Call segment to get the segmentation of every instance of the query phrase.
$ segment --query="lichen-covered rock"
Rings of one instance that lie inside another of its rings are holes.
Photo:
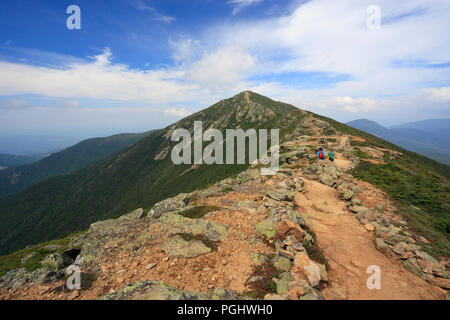
[[[15,290],[23,286],[29,281],[31,277],[31,273],[29,273],[26,269],[22,268],[13,270],[7,272],[4,276],[0,278],[0,288],[6,287],[6,288]]]
[[[200,219],[193,219],[187,218],[177,214],[169,213],[171,214],[166,214],[159,218],[157,222],[164,232],[168,233],[171,235],[180,234],[184,233],[191,234],[195,236],[199,235],[207,238],[212,241],[219,241],[224,239],[226,235],[227,231],[227,226],[220,224],[216,222],[212,222],[202,218]],[[150,230],[153,228],[150,226]]]
[[[283,295],[287,293],[289,290],[289,285],[292,281],[293,279],[291,274],[289,273],[291,272],[283,272],[285,273],[281,274],[280,279],[276,281],[277,287],[277,292],[279,295]]]
[[[52,269],[50,270],[56,271],[60,270],[68,266],[73,263],[73,259],[72,261],[67,255],[59,253],[52,253],[42,260],[41,265],[45,268]]]
[[[166,241],[162,248],[166,252],[167,256],[172,257],[182,257],[191,258],[211,252],[211,249],[202,242],[198,240],[193,240],[187,241],[179,236],[176,236]]]
[[[304,295],[300,297],[299,296],[299,300],[324,300],[324,298],[320,292],[314,288],[312,288],[309,292]]]
[[[139,241],[143,241],[143,234],[144,229],[137,227],[146,220],[142,219],[143,209],[137,209],[130,213],[122,216],[116,219],[111,219],[97,222],[92,224],[87,232],[76,236],[72,238],[70,248],[76,248],[81,250],[80,257],[83,261],[83,263],[88,264],[96,260],[109,250],[109,247],[117,246],[125,241],[128,248],[132,249],[137,246]],[[133,243],[131,239],[127,239],[126,235],[132,234],[138,241]],[[149,233],[145,230],[145,234]]]
[[[306,223],[302,215],[296,210],[290,207],[288,207],[286,211],[286,216],[287,214],[288,218],[297,223],[299,226],[304,227],[306,226]]]
[[[152,209],[149,211],[148,216],[150,218],[156,219],[160,217],[164,214],[170,212],[178,211],[185,207],[188,203],[191,195],[183,193],[172,198],[166,199],[154,205]]]
[[[375,245],[378,251],[379,250],[384,250],[388,248],[388,246],[384,241],[382,238],[375,238]]]
[[[292,267],[292,263],[291,263],[290,259],[281,256],[277,256],[273,259],[272,263],[275,268],[279,270],[290,271]]]
[[[343,189],[343,192],[341,193],[344,200],[349,201],[351,200],[354,195],[354,194],[351,190],[347,189]]]
[[[210,298],[210,300],[235,300],[240,299],[239,295],[236,292],[222,288],[215,288]]]
[[[351,206],[349,207],[350,211],[357,214],[358,215],[363,215],[363,216],[368,212],[368,208],[364,206],[360,206],[356,205],[355,206]]]
[[[240,299],[239,295],[232,291],[221,288],[217,288],[212,292],[199,292],[191,291],[189,292],[180,290],[169,286],[162,282],[146,280],[129,284],[115,292],[106,295],[100,298],[100,300],[233,300]]]
[[[104,296],[99,300],[205,300],[211,296],[206,293],[190,292],[186,292],[169,286],[160,281],[142,281],[129,284],[117,291]]]
[[[336,166],[326,166],[323,168],[323,172],[329,175],[333,178],[336,179],[340,173]]]
[[[254,263],[258,265],[266,263],[269,260],[267,256],[261,254],[255,253],[251,252],[253,253],[250,253],[250,258]]]
[[[64,270],[61,270],[58,272],[48,268],[44,267],[36,270],[33,272],[30,278],[31,281],[38,284],[42,284],[55,281],[64,277]]]
[[[424,278],[424,275],[422,271],[415,258],[411,258],[406,260],[405,260],[403,264],[406,269],[420,277]]]
[[[277,201],[291,201],[294,199],[295,193],[294,191],[288,190],[274,190],[272,191],[268,191],[264,194],[268,197],[273,199]]]
[[[329,175],[324,173],[319,175],[319,179],[320,183],[321,183],[328,186],[332,187],[334,183],[334,179]]]
[[[263,236],[267,238],[267,239],[271,239],[275,236],[276,232],[277,226],[276,222],[271,219],[267,219],[262,221],[255,226],[255,231],[258,236]]]

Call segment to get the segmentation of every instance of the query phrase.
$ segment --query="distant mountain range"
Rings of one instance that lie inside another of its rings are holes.
[[[128,133],[99,138],[95,138],[84,140],[75,145],[45,157],[32,157],[5,155],[0,155],[0,161],[5,158],[5,162],[0,162],[0,166],[9,167],[0,171],[0,197],[15,193],[51,177],[70,173],[103,159],[111,155],[140,140],[152,132],[134,134]]]
[[[450,119],[432,119],[409,123],[404,124],[388,128],[384,127],[373,121],[365,119],[359,119],[347,123],[347,125],[374,135],[407,149],[423,155],[445,164],[450,164]]]

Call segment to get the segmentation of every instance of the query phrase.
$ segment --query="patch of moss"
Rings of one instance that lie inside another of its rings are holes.
[[[182,211],[178,213],[184,217],[190,218],[193,219],[197,219],[201,218],[210,212],[217,210],[218,210],[218,208],[213,206],[196,206],[196,207]]]
[[[63,238],[45,242],[39,244],[34,246],[28,247],[0,257],[0,278],[4,275],[9,271],[20,268],[24,267],[31,272],[41,267],[40,262],[48,255],[52,253],[56,252],[60,253],[64,251],[69,243],[71,238],[77,234],[81,233],[83,232],[77,232],[69,235]],[[43,247],[50,245],[56,245],[61,247],[54,250],[51,250]],[[21,260],[30,255],[32,256],[27,259],[23,266]]]
[[[221,190],[222,192],[222,193],[226,194],[234,190],[230,187],[225,187]]]
[[[219,241],[212,241],[210,240],[206,237],[202,235],[194,235],[190,233],[180,233],[176,234],[179,235],[183,240],[188,241],[195,240],[199,240],[213,251],[217,251],[219,245]]]
[[[246,295],[254,299],[263,299],[266,294],[271,293],[275,293],[277,288],[276,284],[273,280],[273,278],[277,278],[285,271],[281,270],[278,270],[268,261],[263,264],[255,266],[253,272],[252,277],[257,276],[261,277],[261,279],[253,282],[248,285],[250,287],[251,291],[246,292]]]
[[[305,248],[310,259],[320,264],[321,264],[325,265],[327,272],[329,269],[329,264],[320,248],[317,244],[317,236],[308,226],[304,226],[306,227],[303,227],[306,232],[312,236],[313,240],[314,240],[312,244],[307,244],[306,243]]]
[[[358,157],[364,159],[373,159],[373,157],[368,154],[360,149],[359,148],[355,148],[354,154]]]

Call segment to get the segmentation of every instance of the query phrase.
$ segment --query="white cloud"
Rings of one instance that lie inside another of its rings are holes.
[[[192,114],[192,113],[185,108],[183,107],[179,108],[171,107],[164,110],[164,114],[176,116],[182,118]]]
[[[111,52],[107,47],[102,54],[95,56],[93,62],[73,63],[62,68],[45,67],[16,63],[0,61],[0,95],[10,95],[33,94],[49,97],[74,98],[86,98],[116,100],[121,101],[140,101],[148,103],[165,103],[169,97],[170,101],[184,101],[186,97],[185,92],[199,88],[191,84],[186,84],[178,81],[183,73],[178,70],[163,69],[144,71],[131,68],[125,65],[111,63]]]
[[[432,88],[424,89],[423,91],[427,96],[428,99],[435,102],[442,103],[446,103],[450,102],[450,87],[442,87],[440,88]]]
[[[157,9],[151,6],[145,4],[145,2],[140,0],[136,0],[135,3],[136,8],[141,11],[146,11],[150,13],[151,14],[151,18],[152,20],[161,21],[167,23],[169,23],[175,20],[175,17],[164,15],[158,12]]]
[[[262,0],[229,0],[228,3],[234,6],[232,13],[234,15],[238,14],[238,13],[246,7],[250,6],[257,3],[264,1]]]
[[[343,119],[360,113],[370,118],[383,117],[387,119],[415,120],[449,114],[449,87],[442,87],[449,82],[450,67],[430,68],[426,64],[448,64],[450,45],[445,36],[450,28],[450,2],[446,0],[411,0],[407,2],[381,0],[376,3],[382,8],[383,23],[377,32],[366,28],[367,6],[374,4],[369,0],[315,0],[301,3],[288,15],[254,20],[211,25],[200,35],[171,35],[169,42],[175,66],[146,70],[135,69],[123,64],[114,63],[113,50],[107,49],[90,59],[64,59],[59,66],[38,66],[24,63],[0,61],[0,95],[8,96],[29,94],[78,101],[85,99],[120,102],[124,105],[136,103],[147,106],[158,105],[161,114],[183,116],[184,110],[175,109],[165,112],[160,106],[175,105],[194,106],[198,109],[243,90],[247,89],[318,112]],[[314,77],[307,78],[304,83],[284,77],[285,73],[318,73],[330,78],[344,74],[346,81],[337,81],[331,84],[314,83]],[[237,0],[228,2],[238,9],[257,2]],[[153,11],[140,7],[145,11]]]
[[[249,75],[256,65],[256,59],[249,54],[245,49],[237,46],[230,46],[228,47],[221,48],[216,51],[207,53],[199,60],[194,62],[188,66],[185,77],[189,81],[198,83],[205,87],[211,88],[215,90],[224,91],[239,87],[242,83],[244,78]]]

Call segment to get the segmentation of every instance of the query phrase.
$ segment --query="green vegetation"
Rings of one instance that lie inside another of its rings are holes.
[[[308,226],[304,226],[304,229],[307,233],[311,235],[314,241],[311,243],[306,245],[305,248],[307,252],[310,259],[320,264],[326,265],[325,266],[327,271],[328,269],[329,271],[329,264],[320,248],[317,243],[317,236]]]
[[[11,167],[18,166],[30,163],[38,160],[42,157],[40,156],[24,156],[20,155],[4,154],[0,154],[0,167]]]
[[[263,299],[266,294],[271,293],[275,293],[277,290],[277,286],[273,279],[273,278],[277,278],[285,271],[281,270],[278,270],[273,266],[271,262],[268,261],[263,264],[255,266],[253,272],[252,277],[260,277],[260,279],[252,282],[248,285],[252,291],[245,292],[244,295],[249,297],[253,299]]]
[[[365,152],[358,148],[355,148],[354,154],[358,157],[364,159],[371,159],[374,157],[372,157]]]
[[[31,272],[41,267],[40,262],[47,256],[52,253],[56,252],[60,253],[64,251],[70,240],[75,234],[70,235],[61,239],[45,242],[38,245],[26,248],[7,255],[1,256],[0,259],[0,277],[7,273],[8,271],[24,267],[27,271]],[[25,258],[24,264],[22,266],[22,259]]]
[[[0,197],[15,193],[51,177],[70,173],[89,165],[121,150],[145,137],[150,132],[137,134],[120,134],[102,138],[94,138],[83,141],[75,145],[53,154],[33,163],[3,170],[0,170]]]
[[[450,187],[448,180],[428,170],[424,170],[415,166],[415,162],[408,158],[400,158],[390,159],[384,158],[387,163],[376,165],[362,161],[356,170],[355,177],[366,181],[386,191],[395,201],[396,206],[401,214],[407,218],[410,228],[425,236],[431,243],[425,247],[430,253],[447,256],[450,251],[450,217],[448,213],[450,212]]]

